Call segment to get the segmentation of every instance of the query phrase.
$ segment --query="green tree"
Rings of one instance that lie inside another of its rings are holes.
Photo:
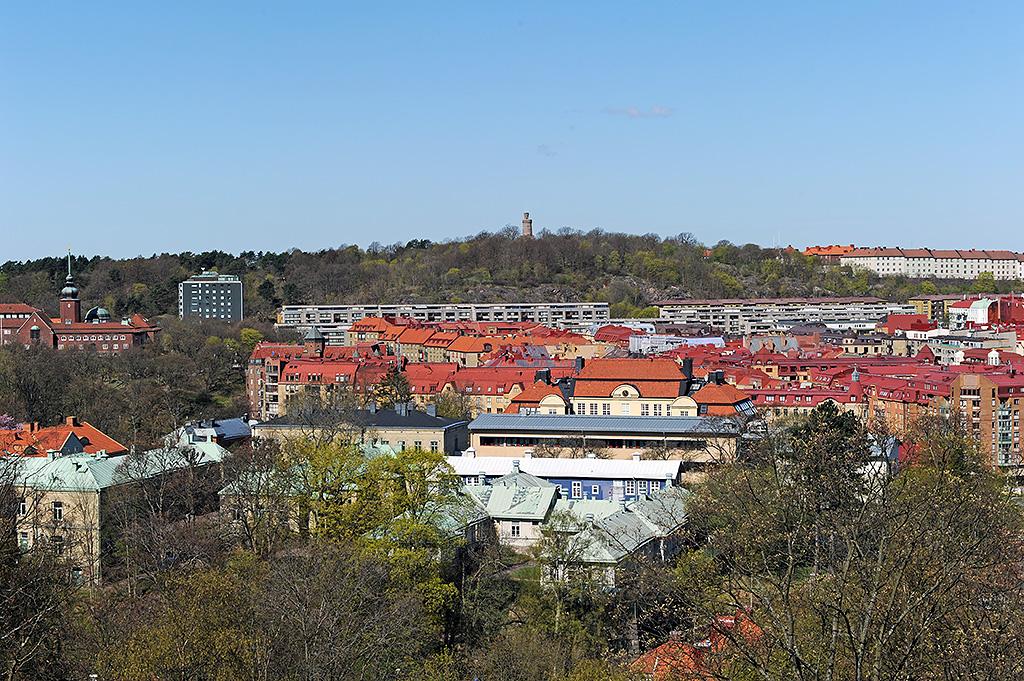
[[[988,271],[979,273],[971,286],[971,293],[993,293],[998,291],[998,287],[995,280],[993,273]]]
[[[398,404],[406,404],[410,401],[412,392],[411,387],[404,373],[396,365],[392,365],[372,392],[380,408],[391,408]]]

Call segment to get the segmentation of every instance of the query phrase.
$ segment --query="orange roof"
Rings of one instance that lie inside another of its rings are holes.
[[[701,388],[691,396],[698,404],[711,405],[734,405],[746,400],[750,399],[748,395],[734,386],[727,384],[721,384],[709,383]]]
[[[68,417],[61,425],[39,428],[33,425],[17,429],[0,430],[0,451],[18,455],[45,455],[47,451],[53,450],[60,451],[73,433],[80,441],[85,452],[89,454],[96,454],[103,451],[109,454],[119,454],[127,451],[127,447],[107,435],[87,422],[79,420],[75,417]]]
[[[405,327],[398,336],[398,341],[403,344],[416,345],[423,345],[434,333],[433,329],[429,328],[425,328]]]
[[[678,397],[681,393],[683,381],[685,377],[680,366],[674,360],[665,358],[647,358],[643,359],[594,359],[586,363],[577,377],[574,393],[576,397],[608,397],[614,389],[624,384],[633,385],[643,397],[666,398]]]
[[[378,317],[365,317],[355,322],[349,327],[349,331],[366,332],[382,332],[392,328],[393,325],[385,319]]]
[[[852,244],[850,245],[811,246],[804,249],[804,254],[810,256],[839,256],[847,254],[853,251],[855,247]]]
[[[654,381],[632,380],[627,379],[610,381],[583,381],[577,380],[574,392],[574,397],[610,397],[613,391],[623,385],[630,385],[636,388],[643,398],[674,398],[680,396],[682,385],[681,377],[671,381]]]
[[[553,385],[538,381],[538,382],[526,388],[512,399],[509,405],[505,410],[505,413],[519,413],[520,407],[533,406],[537,406],[545,398],[554,395],[558,396],[565,404],[564,396],[559,388]]]
[[[273,358],[290,358],[300,356],[304,351],[304,346],[300,345],[285,343],[277,343],[260,341],[254,348],[250,358],[254,360]]]
[[[0,314],[11,315],[30,315],[35,312],[39,312],[38,309],[26,304],[18,303],[0,303]]]
[[[490,352],[498,347],[498,339],[487,337],[482,337],[460,336],[447,346],[447,350],[451,352],[468,353],[479,353]]]
[[[623,382],[631,382],[639,380],[655,380],[678,381],[683,378],[681,367],[673,359],[659,358],[645,358],[643,359],[594,359],[587,362],[579,374],[578,380],[619,380]]]
[[[450,332],[436,331],[423,343],[425,347],[442,348],[446,348],[454,341],[460,337],[459,334]]]

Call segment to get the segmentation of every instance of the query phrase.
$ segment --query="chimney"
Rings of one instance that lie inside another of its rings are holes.
[[[585,515],[585,523],[588,525],[593,525],[595,518],[593,513],[588,513],[586,514]]]
[[[473,447],[469,447],[463,451],[463,456],[470,458],[476,458],[476,452]]]
[[[513,460],[512,465],[512,473],[517,475],[520,471],[520,461],[518,460]]]
[[[533,222],[528,212],[524,212],[522,220],[522,236],[528,238],[533,238]]]
[[[435,417],[437,416],[437,409],[436,404],[428,404],[426,407],[426,412],[428,416]]]
[[[368,411],[372,414],[376,414],[378,410],[378,406],[376,400],[374,400],[369,403],[368,407]]]
[[[36,432],[40,429],[38,420],[31,423],[29,428],[29,432]]]
[[[548,385],[552,384],[551,383],[551,373],[550,368],[546,368],[540,369],[535,373],[535,381],[542,382]]]
[[[592,452],[587,452],[586,454],[586,458],[589,459],[596,459],[596,453]]]
[[[479,484],[482,485],[487,485],[487,477],[485,472],[481,470],[478,474]]]
[[[575,372],[578,373],[582,371],[585,365],[585,359],[582,357],[576,357],[575,359],[574,366]]]
[[[632,460],[635,461],[641,461],[641,454],[640,452],[636,452],[632,454]]]
[[[532,459],[534,455],[534,450],[532,449],[525,449],[524,451],[524,455],[526,459]]]
[[[80,426],[80,422],[77,416],[68,416],[65,420],[65,425],[72,427],[76,427]]]

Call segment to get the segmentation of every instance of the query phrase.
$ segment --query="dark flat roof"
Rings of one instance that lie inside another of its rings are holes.
[[[612,433],[626,435],[638,433],[653,434],[681,434],[736,435],[738,430],[736,422],[726,419],[703,417],[602,416],[517,414],[481,414],[468,425],[471,432],[542,432],[563,431],[567,433]]]
[[[336,414],[339,420],[363,427],[426,429],[444,429],[468,423],[464,420],[433,416],[419,410],[409,410],[404,416],[393,409],[381,409],[374,412],[367,410],[357,410],[348,414]],[[293,427],[315,427],[318,422],[330,422],[330,415],[318,415],[311,419],[299,415],[287,414],[258,424],[256,428]]]

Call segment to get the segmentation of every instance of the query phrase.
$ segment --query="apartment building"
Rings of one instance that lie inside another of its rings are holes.
[[[610,316],[608,302],[557,303],[495,303],[491,304],[473,303],[369,305],[288,305],[279,309],[277,327],[304,331],[315,325],[326,335],[330,344],[345,344],[345,331],[350,325],[365,317],[403,317],[425,322],[534,322],[560,328],[586,328],[597,322],[607,321]]]
[[[180,318],[195,317],[233,322],[239,321],[244,317],[243,300],[243,284],[239,277],[232,275],[223,275],[213,271],[205,271],[179,283],[179,296],[178,305]]]
[[[798,324],[867,321],[876,321],[892,314],[909,314],[915,312],[912,305],[896,303],[873,297],[840,297],[832,298],[727,299],[695,300],[681,299],[656,302],[661,319],[667,322],[710,326],[727,334],[740,335],[769,332],[785,322],[794,322]]]
[[[964,294],[931,294],[927,295],[921,295],[910,298],[908,302],[914,306],[916,313],[927,315],[928,319],[936,322],[945,321],[948,316],[951,305],[971,297]]]
[[[858,248],[839,257],[841,265],[873,272],[881,276],[904,276],[912,278],[968,279],[975,279],[983,272],[990,272],[998,280],[1024,279],[1024,254],[1002,250],[963,250],[911,249],[879,247],[875,248]]]
[[[979,443],[983,454],[988,454],[993,465],[1019,467],[1022,463],[1022,446],[1020,424],[1021,409],[1024,396],[1024,374],[1019,375],[1012,370],[1006,374],[966,374],[959,377],[952,384],[951,406],[958,411],[963,423]]]

